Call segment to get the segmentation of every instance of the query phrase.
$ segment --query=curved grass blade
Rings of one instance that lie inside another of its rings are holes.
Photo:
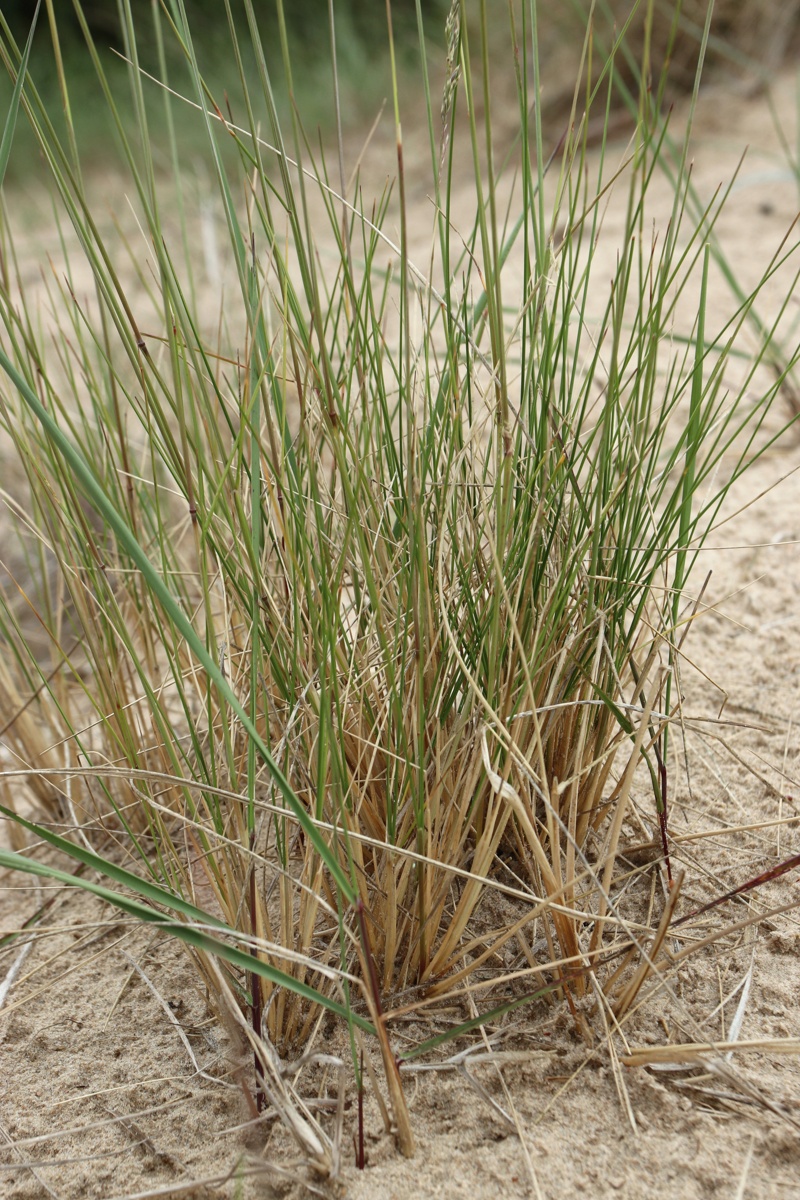
[[[355,889],[259,734],[250,716],[239,701],[220,668],[132,532],[102,489],[82,454],[74,447],[4,352],[0,349],[0,366],[5,371],[25,402],[42,426],[47,436],[69,465],[86,497],[112,529],[120,545],[140,570],[147,586],[182,636],[194,655],[238,718],[267,767],[276,785],[347,902],[353,905],[356,897]]]
[[[20,816],[1,804],[0,813],[69,857],[100,873],[115,883],[131,889],[152,903],[164,905],[195,921],[216,926],[229,933],[234,933],[224,922],[150,880],[141,878],[126,869],[78,844],[72,842],[41,825]]]
[[[495,1020],[499,1020],[507,1014],[533,1002],[565,986],[565,980],[557,980],[521,997],[516,998],[489,1011],[460,1024],[419,1044],[411,1049],[400,1053],[397,1059],[402,1064],[411,1061],[457,1038],[482,1027]]]
[[[0,867],[48,878],[72,886],[77,886],[139,920],[160,926],[167,932],[197,949],[223,959],[248,972],[257,974],[279,987],[283,987],[351,1022],[367,1033],[375,1034],[372,1024],[338,1002],[287,974],[255,957],[248,951],[241,950],[197,928],[169,918],[161,911],[102,885],[28,858],[12,851],[0,850]],[[235,937],[236,932],[217,919],[168,892],[103,859],[99,859],[103,873],[151,899],[155,894],[163,905],[205,924],[210,924]],[[52,841],[56,836],[27,821],[22,821],[28,828]],[[84,861],[91,855],[67,843],[70,852]]]

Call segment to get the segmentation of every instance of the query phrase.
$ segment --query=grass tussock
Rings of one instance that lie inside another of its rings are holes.
[[[686,586],[697,554],[733,483],[776,434],[766,420],[791,360],[762,388],[760,367],[774,368],[772,328],[758,321],[759,349],[733,389],[725,375],[742,326],[755,323],[759,290],[789,255],[785,248],[721,329],[707,305],[713,229],[725,196],[696,213],[684,141],[670,139],[660,85],[638,93],[635,136],[625,149],[606,141],[615,82],[613,50],[598,74],[588,31],[568,135],[548,146],[537,103],[540,52],[535,6],[524,6],[508,27],[505,53],[517,76],[517,136],[501,155],[494,141],[488,5],[469,26],[457,2],[448,16],[445,95],[432,94],[420,23],[432,213],[425,244],[410,223],[396,72],[393,77],[397,183],[371,199],[344,138],[327,154],[306,133],[299,115],[282,125],[250,0],[244,6],[260,84],[247,81],[237,26],[230,19],[230,71],[240,70],[244,110],[231,113],[205,89],[182,0],[156,18],[186,56],[216,199],[214,307],[194,251],[207,219],[192,210],[178,138],[168,178],[156,169],[147,135],[150,105],[184,103],[141,77],[133,17],[123,4],[136,129],[116,124],[138,235],[104,230],[74,142],[59,140],[13,45],[4,52],[21,85],[16,96],[48,162],[66,272],[50,276],[45,313],[27,295],[4,212],[0,418],[21,482],[4,501],[20,546],[2,584],[0,677],[5,754],[29,781],[27,810],[13,769],[1,781],[16,848],[1,861],[26,871],[58,873],[55,860],[26,852],[26,831],[92,870],[79,881],[140,918],[169,928],[189,945],[213,996],[254,1052],[256,1106],[275,1102],[321,1172],[334,1169],[323,1133],[304,1126],[274,1069],[274,1055],[298,1055],[327,1013],[350,1031],[357,1075],[362,1045],[378,1046],[402,1150],[413,1147],[395,1056],[411,1057],[542,996],[566,1005],[587,1041],[600,1005],[622,1019],[649,975],[679,893],[667,891],[662,926],[647,949],[615,885],[619,855],[632,821],[655,837],[668,864],[667,734],[679,710],[681,649],[695,601]],[[461,1002],[468,987],[478,1006],[446,1030],[397,1044],[398,1019]],[[598,257],[604,198],[611,186],[627,191],[627,212],[612,270]],[[654,236],[648,216],[649,190],[663,171],[673,182],[671,221]],[[455,179],[474,185],[473,219],[465,225],[453,212]],[[496,968],[509,946],[524,950],[525,969],[508,974]],[[290,94],[297,70],[285,40],[283,67]],[[600,149],[588,154],[589,126],[599,112]],[[679,303],[691,294],[695,321],[683,329]]]

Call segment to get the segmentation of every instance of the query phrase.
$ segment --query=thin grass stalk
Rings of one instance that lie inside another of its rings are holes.
[[[173,832],[178,821],[230,929],[239,927],[256,1078],[268,1085],[261,1026],[285,1052],[311,1033],[319,994],[333,998],[329,964],[338,963],[353,1047],[349,985],[358,974],[366,990],[404,1145],[412,1145],[389,1033],[397,991],[414,986],[426,1002],[452,996],[489,961],[481,935],[501,853],[518,855],[532,896],[515,928],[540,919],[548,950],[528,964],[587,1029],[576,1003],[588,964],[604,971],[603,932],[618,912],[611,885],[637,766],[656,754],[662,655],[675,664],[680,601],[701,540],[725,499],[727,482],[699,493],[738,436],[752,458],[768,397],[753,415],[721,392],[722,371],[745,311],[720,335],[701,324],[665,354],[679,303],[720,210],[716,201],[678,238],[690,197],[684,150],[667,243],[648,244],[645,201],[667,144],[664,124],[641,95],[634,160],[612,168],[607,137],[614,55],[603,67],[605,95],[592,83],[593,30],[584,47],[587,81],[573,92],[606,111],[596,177],[590,179],[586,117],[548,157],[538,104],[531,115],[526,49],[534,47],[533,88],[538,88],[537,2],[523,8],[521,45],[511,18],[522,135],[505,164],[495,155],[486,4],[475,27],[453,26],[443,134],[437,147],[428,97],[429,137],[438,198],[428,279],[410,262],[398,67],[391,66],[400,188],[370,209],[346,195],[341,134],[338,192],[292,108],[293,161],[288,158],[253,4],[246,5],[258,81],[248,76],[231,6],[226,11],[246,115],[240,128],[222,115],[201,74],[182,0],[169,13],[191,73],[238,288],[212,346],[180,260],[173,260],[152,155],[128,135],[97,62],[157,262],[152,285],[142,269],[129,296],[94,220],[88,191],[26,87],[18,103],[32,118],[97,283],[102,332],[91,334],[93,316],[61,291],[57,363],[49,363],[29,314],[18,316],[6,281],[0,311],[10,336],[3,364],[21,397],[4,408],[51,546],[64,562],[98,695],[74,687],[58,728],[90,765],[102,751],[130,765],[131,783],[104,781],[117,828],[154,880],[183,897],[202,881]],[[608,187],[629,182],[624,241],[610,292],[591,269]],[[461,236],[451,228],[453,182],[464,156],[473,163],[478,213]],[[123,0],[140,140],[148,128],[129,0]],[[501,205],[504,172],[521,169],[521,213]],[[287,87],[294,98],[292,53],[282,8],[278,28]],[[401,221],[394,269],[384,269],[385,221]],[[140,285],[162,329],[139,339]],[[277,168],[259,139],[258,104],[268,111]],[[285,948],[282,975],[264,974],[265,944]],[[168,794],[132,782],[136,770],[167,775]],[[93,741],[80,732],[86,703],[101,723]],[[609,964],[614,996],[624,995],[624,978]],[[233,167],[219,149],[218,132],[231,141]],[[522,290],[514,275],[516,253],[524,253]],[[468,127],[454,122],[461,89]],[[487,112],[482,130],[474,113],[480,92]],[[689,396],[689,424],[675,422]],[[468,33],[482,40],[473,60]]]

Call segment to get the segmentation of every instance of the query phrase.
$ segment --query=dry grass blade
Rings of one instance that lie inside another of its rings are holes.
[[[642,961],[631,978],[626,982],[620,995],[612,1000],[613,1011],[616,1019],[621,1020],[634,1002],[651,971],[656,970],[656,961],[670,928],[685,874],[681,872],[674,880],[655,935],[646,951],[642,951]]]
[[[33,939],[30,937],[22,941],[17,955],[0,983],[0,1009],[4,1005],[18,975],[32,947]]]
[[[800,1038],[767,1038],[765,1039],[738,1039],[734,1041],[699,1043],[689,1043],[650,1047],[633,1048],[622,1060],[628,1066],[642,1066],[658,1064],[691,1064],[699,1061],[706,1055],[728,1054],[732,1052],[751,1053],[766,1053],[792,1056],[800,1053]]]
[[[63,260],[35,299],[15,263],[13,237],[0,227],[0,424],[17,467],[3,519],[18,545],[0,589],[0,722],[3,726],[2,813],[17,840],[0,861],[14,870],[72,883],[51,856],[80,861],[84,890],[183,941],[238,1051],[237,1079],[254,1120],[268,1103],[318,1185],[341,1172],[346,1055],[363,1094],[359,1040],[382,1062],[388,1121],[404,1156],[416,1146],[399,1063],[482,1029],[540,1002],[562,1008],[588,1048],[601,1032],[632,1128],[636,1119],[619,1064],[649,1063],[657,1048],[620,1055],[615,1041],[645,1000],[670,989],[680,964],[706,942],[670,949],[682,874],[655,921],[656,869],[624,859],[629,843],[670,865],[689,848],[671,835],[669,730],[692,728],[675,701],[702,598],[689,596],[690,573],[734,486],[785,430],[771,406],[795,359],[768,388],[760,385],[782,317],[765,327],[744,373],[731,370],[757,299],[798,267],[787,240],[730,313],[711,306],[711,241],[727,192],[693,216],[690,136],[709,27],[705,24],[682,144],[672,151],[665,77],[655,80],[645,38],[633,140],[617,154],[610,118],[627,24],[597,69],[598,28],[587,23],[569,130],[550,153],[541,111],[542,65],[536,5],[510,6],[505,54],[517,89],[514,135],[503,160],[492,116],[495,38],[486,0],[468,22],[462,4],[450,6],[443,104],[433,103],[421,6],[418,24],[433,190],[428,275],[416,267],[391,8],[387,6],[397,184],[370,197],[339,133],[337,188],[294,103],[285,122],[275,96],[278,74],[293,98],[296,65],[281,0],[277,0],[279,64],[264,47],[254,0],[244,0],[245,28],[226,1],[231,72],[238,76],[239,111],[217,99],[201,67],[185,0],[151,6],[157,44],[170,38],[188,81],[186,120],[195,122],[213,195],[186,211],[184,154],[173,137],[168,178],[156,164],[142,30],[129,0],[119,3],[134,122],[127,125],[80,3],[75,4],[104,107],[117,132],[131,214],[105,229],[91,178],[81,167],[53,10],[49,4],[67,136],[52,123],[13,39],[1,49],[48,170]],[[337,1071],[336,1117],[332,1131],[298,1084],[303,1068]],[[626,193],[611,279],[598,251],[612,188]],[[671,181],[664,229],[652,232],[652,190],[661,173]],[[337,1043],[325,1064],[308,1050],[324,1019]],[[453,183],[465,174],[472,190],[467,221],[455,211]],[[699,1057],[731,1047],[697,1041],[664,1052]],[[333,4],[329,13],[336,113],[340,103]],[[202,287],[192,245],[213,246]],[[600,148],[590,156],[587,131],[601,111]],[[161,74],[167,113],[184,101]],[[796,866],[796,857],[725,898]],[[397,1045],[414,1017],[414,1045]]]

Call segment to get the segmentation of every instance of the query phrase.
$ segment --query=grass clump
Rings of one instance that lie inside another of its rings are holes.
[[[244,2],[258,87],[246,76],[241,34],[229,9],[230,64],[243,90],[242,112],[228,112],[201,75],[183,0],[166,5],[162,34],[175,39],[189,69],[219,221],[194,212],[177,138],[168,178],[153,163],[134,20],[125,0],[125,46],[137,126],[126,130],[86,26],[86,41],[117,128],[138,234],[103,228],[93,180],[84,176],[74,140],[58,138],[13,45],[5,53],[21,81],[19,101],[49,164],[66,276],[52,275],[45,318],[21,285],[5,209],[1,422],[24,484],[5,503],[21,547],[2,602],[4,737],[35,792],[35,820],[5,792],[19,842],[1,861],[24,870],[57,872],[24,850],[23,828],[103,875],[99,894],[186,940],[215,998],[254,1049],[254,1100],[292,1107],[271,1063],[306,1046],[325,1011],[349,1030],[357,1073],[360,1048],[378,1040],[401,1149],[414,1147],[397,1064],[544,995],[568,1006],[577,1030],[591,1041],[594,1004],[624,1015],[653,962],[614,882],[628,822],[657,834],[668,865],[667,731],[678,710],[681,644],[693,602],[686,582],[731,486],[776,433],[765,422],[782,379],[753,387],[772,332],[732,390],[724,375],[762,283],[721,329],[709,308],[710,240],[724,197],[691,219],[687,146],[669,141],[659,87],[641,88],[635,137],[625,148],[607,143],[614,56],[597,75],[590,31],[568,131],[555,149],[546,144],[539,113],[536,4],[511,15],[507,53],[518,83],[518,129],[508,144],[495,143],[487,4],[469,26],[461,4],[450,7],[442,104],[431,84],[419,12],[431,200],[425,238],[413,220],[396,72],[392,75],[397,183],[370,199],[353,149],[342,137],[331,156],[311,142],[296,111],[282,124],[253,6]],[[610,187],[627,189],[627,212],[614,259],[600,258],[603,207]],[[476,1006],[446,1030],[403,1036],[401,1020],[470,998]],[[647,198],[663,167],[674,183],[668,227],[653,236]],[[286,1119],[321,1173],[334,1170],[329,1141],[293,1116]],[[278,0],[285,85],[292,96],[297,71]],[[588,154],[589,116],[606,115],[599,150]],[[523,949],[524,970],[497,970],[508,948]],[[680,299],[695,290],[695,323],[681,327]],[[456,211],[465,177],[474,189],[468,221]],[[642,775],[651,782],[650,813],[641,816]],[[193,247],[206,236],[205,273]]]

